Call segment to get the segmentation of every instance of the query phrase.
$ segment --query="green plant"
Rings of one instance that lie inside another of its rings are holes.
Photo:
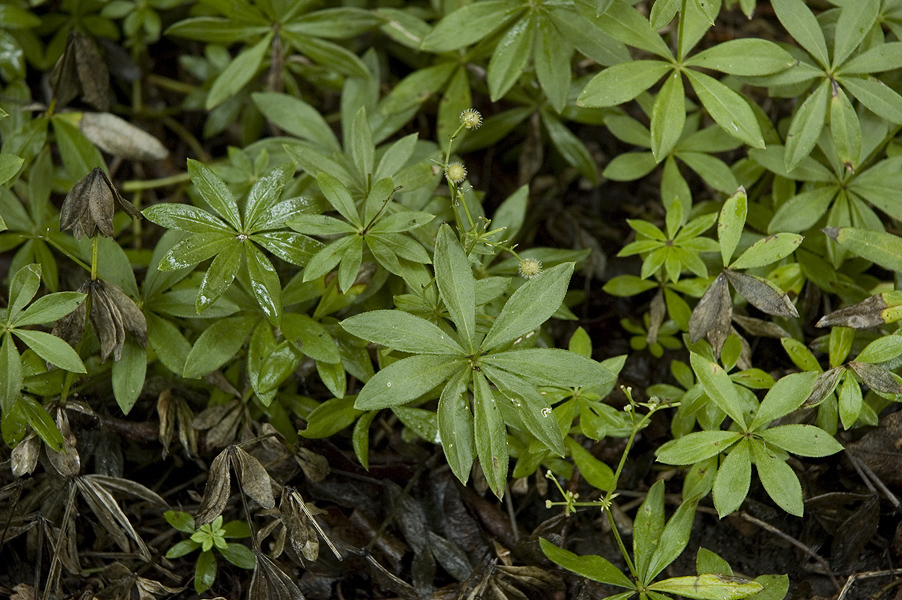
[[[243,544],[225,541],[228,539],[245,538],[252,535],[246,521],[232,521],[224,524],[221,515],[209,523],[196,527],[194,518],[187,513],[179,511],[166,511],[164,515],[168,523],[177,530],[190,535],[190,539],[184,540],[173,545],[166,553],[166,558],[173,559],[201,550],[196,561],[194,580],[194,590],[199,593],[207,591],[215,582],[217,571],[217,561],[213,549],[229,562],[243,569],[254,569],[256,564],[253,553]]]

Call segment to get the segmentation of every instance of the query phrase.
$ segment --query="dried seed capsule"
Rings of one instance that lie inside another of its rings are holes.
[[[60,214],[60,231],[71,229],[76,238],[93,237],[99,232],[106,237],[112,238],[114,233],[112,219],[117,204],[131,216],[136,217],[140,214],[136,207],[122,197],[102,169],[95,167],[89,174],[74,184],[64,200]]]

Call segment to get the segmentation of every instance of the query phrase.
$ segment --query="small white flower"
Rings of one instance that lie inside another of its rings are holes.
[[[482,123],[482,117],[479,111],[469,107],[460,114],[460,121],[467,129],[471,130],[479,128]]]
[[[467,171],[463,164],[455,162],[448,165],[445,170],[446,178],[453,183],[458,184],[464,181],[467,176]]]
[[[541,262],[535,259],[530,258],[522,259],[519,265],[519,272],[521,276],[527,279],[531,279],[541,274],[543,270]]]

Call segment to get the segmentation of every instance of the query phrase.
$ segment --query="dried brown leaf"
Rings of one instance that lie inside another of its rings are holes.
[[[224,511],[230,495],[229,449],[221,451],[211,464],[202,502],[195,517],[195,526],[199,527],[212,521]]]
[[[739,315],[734,313],[732,317],[733,322],[737,324],[741,327],[749,334],[753,336],[775,338],[792,337],[787,331],[779,325],[770,321]]]
[[[658,333],[666,315],[666,306],[664,300],[663,293],[660,288],[650,303],[649,322],[646,338],[647,343],[651,345],[657,342]]]
[[[724,272],[735,289],[754,306],[765,313],[775,316],[786,317],[799,317],[798,312],[787,294],[772,282],[762,278],[726,269]]]
[[[19,442],[12,451],[11,456],[11,469],[14,477],[20,477],[26,474],[31,474],[37,465],[41,449],[41,442],[33,432]]]
[[[229,452],[232,459],[232,463],[236,470],[239,484],[244,492],[264,508],[269,509],[274,508],[275,502],[268,472],[258,459],[248,453],[239,446],[229,446]]]
[[[863,301],[830,313],[819,320],[816,326],[823,328],[827,327],[840,326],[850,327],[856,329],[864,329],[881,325],[887,323],[882,313],[888,306],[882,294],[878,294]]]
[[[816,406],[826,399],[835,389],[840,375],[846,368],[842,366],[831,369],[817,376],[813,390],[801,407],[808,408]]]
[[[305,600],[304,596],[291,578],[265,554],[261,552],[255,552],[257,563],[251,580],[248,600]]]
[[[848,366],[855,371],[864,383],[874,391],[889,394],[902,394],[902,386],[897,380],[891,372],[877,365],[855,361],[849,361]]]
[[[58,410],[56,416],[56,424],[64,439],[64,448],[57,452],[44,450],[44,455],[52,466],[61,476],[66,477],[77,475],[80,470],[80,458],[76,448],[76,439],[71,431],[66,413],[62,410]]]
[[[23,583],[18,583],[13,589],[13,593],[9,600],[35,600],[35,591],[33,586]]]
[[[327,459],[323,456],[303,447],[299,448],[295,459],[307,478],[312,482],[317,483],[324,480],[329,473],[330,469]]]
[[[115,115],[106,112],[96,113],[84,112],[79,125],[84,136],[102,150],[117,157],[130,160],[147,161],[165,159],[168,155],[168,150],[153,136]]]
[[[130,521],[121,509],[118,503],[109,491],[104,488],[96,479],[87,476],[75,478],[75,483],[83,498],[93,511],[102,527],[107,531],[124,552],[130,552],[128,538],[132,539],[137,545],[139,555],[146,560],[150,560],[150,552],[142,539],[134,529]]]
[[[706,336],[718,356],[730,332],[732,307],[726,276],[722,272],[717,277],[696,306],[690,317],[689,326],[690,342],[694,344]]]
[[[92,39],[77,31],[69,32],[64,53],[52,70],[49,81],[58,109],[67,104],[80,94],[85,102],[102,111],[109,110],[110,101],[109,72]]]

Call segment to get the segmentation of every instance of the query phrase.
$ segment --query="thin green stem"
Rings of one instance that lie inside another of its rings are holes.
[[[123,192],[136,192],[181,184],[190,181],[190,176],[187,172],[163,178],[150,180],[137,180],[127,181],[123,183],[122,188]]]
[[[91,271],[91,267],[75,256],[68,250],[58,244],[58,243],[48,236],[42,236],[38,239],[41,239],[62,253],[68,258],[89,272]]]
[[[682,53],[684,36],[685,29],[684,24],[687,8],[688,0],[682,0],[680,12],[678,19],[678,34],[677,61],[682,64],[683,57]]]
[[[98,248],[99,244],[99,236],[94,236],[92,243],[92,251],[91,274],[91,280],[93,281],[97,279]]]

